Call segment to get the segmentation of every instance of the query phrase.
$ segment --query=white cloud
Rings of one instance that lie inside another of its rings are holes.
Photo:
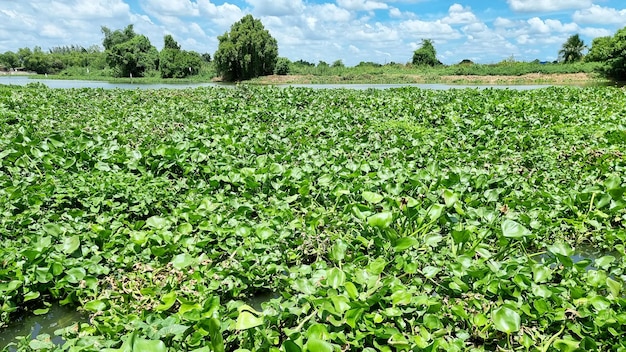
[[[599,28],[587,27],[585,28],[581,28],[580,30],[580,34],[581,34],[588,37],[594,38],[598,37],[611,36],[615,33],[605,28]]]
[[[394,17],[397,18],[402,17],[402,12],[397,8],[394,7],[390,9],[389,12],[390,17]]]
[[[441,20],[443,23],[454,24],[464,24],[478,22],[478,20],[474,13],[473,13],[469,7],[465,7],[456,3],[449,7],[448,16]]]
[[[448,24],[444,23],[440,20],[432,21],[428,22],[419,20],[408,20],[403,22],[399,26],[402,32],[409,34],[411,38],[424,39],[456,39],[460,37],[460,33]]]
[[[230,27],[235,22],[239,20],[244,16],[244,12],[237,6],[229,3],[225,3],[221,5],[215,5],[209,0],[198,0],[198,3],[200,11],[200,15],[207,18],[224,30]]]
[[[387,9],[388,5],[385,3],[380,1],[366,0],[337,0],[337,4],[341,7],[349,10],[358,11],[367,11]]]
[[[493,25],[496,27],[506,28],[510,28],[516,26],[516,23],[513,21],[509,19],[500,17],[497,17],[495,21],[494,19]]]
[[[283,16],[294,15],[300,13],[304,9],[304,5],[301,0],[246,0],[247,3],[251,4],[254,8],[254,13],[264,16]]]
[[[588,7],[592,5],[592,0],[507,0],[508,5],[513,11],[522,12],[551,12],[572,9],[580,9]]]
[[[148,13],[152,15],[165,16],[180,16],[185,17],[198,16],[199,12],[198,3],[187,0],[142,0],[141,3],[142,8]]]
[[[622,25],[626,24],[626,9],[618,10],[613,8],[603,7],[595,4],[586,9],[576,11],[572,17],[575,22],[583,24],[613,24]]]

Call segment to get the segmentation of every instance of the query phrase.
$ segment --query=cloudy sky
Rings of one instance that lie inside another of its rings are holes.
[[[293,60],[303,59],[311,62],[343,60],[348,66],[364,61],[406,63],[424,38],[433,39],[441,62],[451,64],[467,59],[483,63],[495,63],[512,56],[517,60],[554,60],[562,43],[571,35],[579,33],[588,45],[594,37],[610,35],[626,25],[626,0],[502,0],[496,1],[474,0],[442,1],[430,0],[140,0],[0,0],[0,52],[26,47],[40,46],[45,50],[55,46],[76,44],[87,47],[102,42],[101,25],[117,30],[133,23],[138,33],[147,35],[159,50],[165,34],[172,34],[184,49],[213,54],[217,48],[217,36],[227,31],[232,23],[249,13],[258,18],[278,41],[280,54]]]

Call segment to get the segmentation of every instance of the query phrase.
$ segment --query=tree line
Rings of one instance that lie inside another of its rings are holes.
[[[146,36],[136,33],[132,24],[125,28],[113,31],[106,27],[102,27],[104,51],[97,46],[86,48],[75,46],[54,47],[46,53],[39,46],[33,49],[21,48],[16,53],[8,51],[0,55],[0,64],[10,68],[21,68],[39,73],[57,73],[69,67],[82,67],[97,70],[110,70],[110,75],[118,77],[142,77],[151,72],[158,72],[162,78],[180,78],[198,74],[203,66],[211,62],[211,55],[183,50],[171,35],[165,35],[163,49],[159,52]],[[218,37],[218,48],[214,55],[213,66],[217,74],[227,81],[238,81],[271,74],[288,74],[292,65],[312,64],[302,60],[293,63],[286,58],[278,58],[278,43],[264,27],[261,21],[250,15],[246,15],[231,26],[229,31]],[[578,34],[572,36],[562,45],[557,61],[562,63],[589,62],[601,62],[600,70],[605,76],[617,80],[626,80],[626,26],[613,36],[595,38],[590,48],[586,46]],[[411,64],[415,66],[439,66],[443,65],[437,58],[436,50],[432,40],[424,39],[420,47],[413,52]],[[331,66],[324,62],[319,62],[329,67],[344,67],[342,60],[337,60]],[[461,63],[472,63],[468,59]],[[589,52],[584,55],[586,48]]]

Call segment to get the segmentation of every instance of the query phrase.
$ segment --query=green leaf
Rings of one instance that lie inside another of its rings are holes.
[[[151,228],[158,229],[164,229],[169,226],[169,221],[166,219],[162,217],[156,216],[152,216],[146,220],[146,225]]]
[[[409,237],[405,237],[397,240],[394,246],[394,250],[398,252],[401,252],[415,246],[419,245],[419,242],[414,238]]]
[[[531,232],[526,228],[522,225],[512,220],[507,219],[503,221],[501,226],[503,235],[504,237],[518,239],[530,236]]]
[[[553,346],[559,351],[564,352],[574,352],[579,350],[580,342],[571,340],[559,339],[558,339],[554,342]]]
[[[185,333],[189,328],[188,326],[180,324],[172,324],[162,327],[157,333],[159,337],[178,336],[179,336]]]
[[[33,314],[36,315],[43,315],[48,313],[50,308],[40,308],[42,309],[37,309],[33,311]]]
[[[614,256],[609,255],[601,257],[595,260],[595,265],[600,268],[607,270],[610,266],[616,259]]]
[[[346,323],[352,328],[354,329],[360,320],[365,310],[362,308],[355,308],[347,311],[346,310],[345,317]]]
[[[285,352],[302,352],[302,349],[294,342],[290,340],[288,340],[283,342],[282,347],[284,351]]]
[[[589,303],[598,311],[602,311],[607,309],[611,307],[611,302],[606,298],[602,296],[595,296],[589,299]]]
[[[167,348],[163,341],[159,340],[149,340],[141,338],[136,338],[133,345],[132,352],[167,352]]]
[[[219,320],[216,318],[210,318],[207,322],[209,334],[211,342],[211,346],[214,352],[224,352],[225,348]]]
[[[614,299],[620,297],[620,293],[622,289],[622,285],[621,283],[610,278],[607,278],[606,283],[609,290]]]
[[[348,247],[348,246],[343,240],[339,239],[333,243],[333,244],[330,249],[330,257],[335,263],[339,263],[342,262],[345,257],[346,251]]]
[[[181,270],[192,265],[196,263],[196,259],[194,257],[187,253],[183,253],[174,257],[172,261],[172,264],[175,269]]]
[[[330,286],[335,289],[337,289],[343,286],[345,282],[346,278],[346,276],[344,272],[340,269],[336,268],[333,268],[328,272],[327,277],[327,281]]]
[[[175,291],[171,291],[161,297],[161,301],[162,303],[156,306],[155,309],[157,311],[166,311],[169,309],[176,303],[177,299],[177,295]]]
[[[516,332],[520,330],[521,322],[521,318],[518,312],[506,306],[495,309],[492,313],[492,319],[494,323],[496,329],[502,332],[509,334]]]
[[[308,340],[305,346],[305,351],[312,352],[333,352],[333,347],[331,343],[318,339],[313,338]]]
[[[66,277],[68,282],[73,283],[79,283],[86,276],[86,272],[84,268],[80,267],[81,268],[72,268],[67,271],[66,272]]]
[[[64,239],[62,246],[62,250],[67,254],[71,254],[79,248],[81,243],[80,240],[79,236],[75,235]]]
[[[458,194],[451,190],[447,189],[445,190],[444,191],[443,196],[446,207],[452,207],[459,199],[459,198]]]
[[[103,311],[107,309],[107,305],[105,301],[101,300],[93,300],[88,302],[84,305],[84,309],[93,312],[99,312]]]
[[[383,196],[377,193],[372,192],[368,191],[364,191],[362,194],[362,197],[368,202],[374,204],[380,203],[384,198]]]
[[[571,246],[567,243],[563,242],[559,242],[554,244],[547,247],[548,251],[554,254],[559,255],[566,257],[571,257],[574,253],[574,251]]]
[[[238,308],[239,314],[236,321],[235,328],[237,330],[245,330],[259,326],[263,324],[263,318],[260,312],[258,312],[248,305],[244,305]]]
[[[445,206],[441,204],[434,204],[429,208],[428,213],[429,217],[431,221],[438,219],[441,217],[445,209]]]
[[[40,292],[38,291],[31,291],[24,295],[24,299],[23,301],[25,302],[36,299],[40,297]]]
[[[55,224],[49,223],[44,225],[43,224],[43,228],[46,233],[52,236],[56,237],[60,236],[63,232],[62,228],[59,225]]]
[[[381,229],[383,229],[387,228],[391,225],[393,218],[393,214],[390,212],[382,212],[368,217],[367,222],[370,226],[377,227]]]
[[[182,234],[189,234],[193,232],[193,227],[191,224],[187,223],[182,223],[184,224],[180,224],[177,228],[177,231]]]

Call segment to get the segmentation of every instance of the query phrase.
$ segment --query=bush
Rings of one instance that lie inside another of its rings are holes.
[[[290,72],[290,65],[291,63],[289,59],[285,58],[279,58],[277,61],[276,66],[274,72],[277,75],[288,75]]]

